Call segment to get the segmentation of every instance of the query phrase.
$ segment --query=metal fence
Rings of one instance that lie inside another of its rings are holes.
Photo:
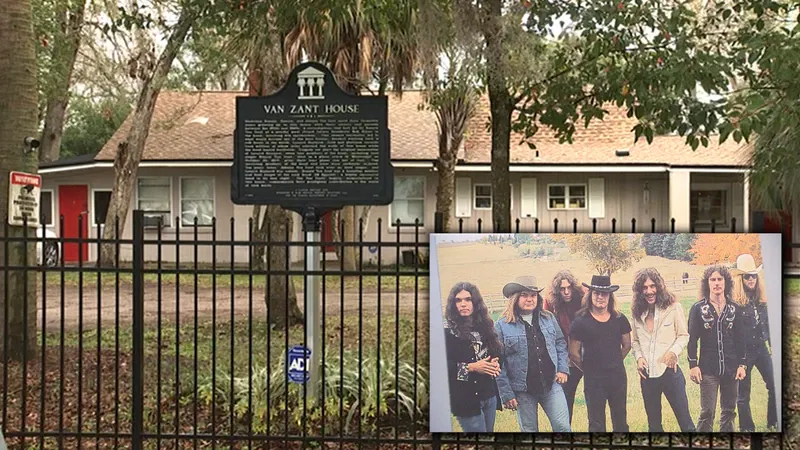
[[[380,256],[411,249],[417,254],[429,246],[419,224],[409,227],[413,240],[398,233],[386,237],[379,225],[375,242],[297,242],[288,238],[266,241],[266,268],[255,269],[253,236],[218,236],[216,221],[201,234],[198,226],[146,238],[143,211],[134,211],[132,239],[121,239],[118,224],[115,239],[58,237],[60,260],[58,265],[15,263],[12,251],[47,251],[46,240],[30,235],[10,236],[7,224],[2,242],[3,330],[1,428],[11,449],[80,448],[195,448],[246,449],[257,448],[517,448],[671,448],[742,449],[779,448],[781,435],[717,434],[520,434],[474,435],[428,433],[428,268],[417,263],[410,266],[384,265]],[[274,293],[280,282],[294,284],[297,305],[302,312],[307,307],[303,288],[311,275],[322,276],[322,396],[314,403],[304,397],[306,385],[291,383],[285,367],[286,352],[294,345],[305,345],[305,318],[286,331],[274,323],[291,321],[291,292]],[[346,268],[343,261],[324,261],[319,271],[291,267],[287,256],[279,265],[273,255],[293,247],[354,247],[362,262],[365,249],[377,247],[378,265]],[[86,243],[111,244],[116,251],[113,265],[81,263]],[[14,324],[34,318],[37,323],[37,334],[13,341]],[[245,247],[250,256],[245,264],[217,262],[217,255],[227,251],[233,260],[236,247]],[[77,265],[64,264],[64,247],[72,244],[80,256]],[[22,281],[22,298],[31,299],[20,312],[9,305],[20,304],[19,292],[12,287]],[[8,342],[32,342],[30,352],[20,352]],[[212,255],[208,265],[197,256],[204,246]],[[163,262],[167,249],[177,257],[175,262]],[[130,264],[119,259],[126,250],[134,257]],[[156,254],[155,262],[145,262],[145,254]]]

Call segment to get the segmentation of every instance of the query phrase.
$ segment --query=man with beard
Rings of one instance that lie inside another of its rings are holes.
[[[612,285],[609,276],[594,275],[590,285],[582,284],[589,289],[583,299],[583,306],[571,324],[569,349],[570,357],[584,374],[584,391],[588,415],[588,432],[606,432],[606,402],[610,409],[613,428],[612,432],[628,432],[627,413],[627,376],[623,361],[631,349],[631,326],[625,315],[618,311],[613,293],[619,289],[619,285]]]
[[[562,270],[557,272],[551,283],[548,299],[545,304],[545,309],[555,315],[566,340],[569,346],[569,333],[571,323],[577,313],[581,308],[581,300],[583,296],[583,290],[574,275],[568,270]],[[573,408],[577,387],[584,374],[570,359],[569,364],[569,378],[562,386],[565,393],[569,410],[570,424],[573,416]]]
[[[477,433],[493,432],[496,412],[500,408],[498,390],[494,379],[500,374],[500,364],[501,346],[485,303],[477,287],[471,283],[461,282],[453,286],[448,296],[446,310],[446,319],[448,327],[445,331],[445,339],[449,377],[451,412],[455,416],[464,432]]]
[[[777,428],[777,410],[769,330],[766,291],[763,277],[762,266],[756,266],[753,256],[749,254],[744,254],[737,258],[736,265],[732,272],[735,282],[734,299],[740,307],[746,330],[745,336],[748,359],[746,363],[747,369],[747,376],[739,383],[737,404],[739,413],[740,424],[739,432],[754,432],[755,428],[750,407],[751,391],[751,384],[750,371],[753,367],[757,368],[766,385],[768,393],[767,428]]]
[[[720,432],[733,432],[739,380],[744,379],[747,372],[747,360],[745,334],[745,324],[740,309],[732,299],[733,281],[728,269],[720,265],[713,265],[706,269],[701,280],[701,300],[693,305],[689,314],[689,332],[688,357],[690,368],[690,379],[700,385],[701,403],[701,411],[697,426],[699,432],[712,432],[718,395],[719,393],[721,410],[720,425]],[[700,357],[698,362],[698,339],[700,346]]]
[[[541,406],[549,420],[553,432],[570,432],[569,414],[565,396],[561,385],[567,381],[569,373],[566,342],[554,315],[543,309],[543,304],[536,278],[532,276],[522,276],[506,284],[502,291],[504,296],[509,299],[502,317],[494,324],[503,346],[501,372],[497,382],[502,402],[506,408],[517,411],[517,419],[521,432],[538,432],[538,406]]]
[[[637,364],[645,409],[648,418],[649,432],[663,432],[662,419],[662,393],[672,408],[682,432],[694,432],[695,427],[690,415],[684,375],[678,365],[678,357],[686,345],[689,337],[683,307],[668,290],[660,273],[654,268],[647,268],[637,271],[633,285],[632,326],[632,351]]]

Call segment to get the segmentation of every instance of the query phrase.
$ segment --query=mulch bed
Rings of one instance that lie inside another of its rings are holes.
[[[6,436],[9,449],[45,448],[90,449],[130,448],[131,418],[131,353],[101,350],[99,367],[96,348],[84,351],[81,359],[77,348],[66,347],[63,355],[64,365],[61,370],[61,353],[58,348],[48,348],[45,361],[44,388],[42,392],[41,354],[38,360],[27,365],[24,413],[23,402],[22,364],[9,362],[7,369],[8,384],[0,382],[0,401],[5,398],[8,403],[4,411],[0,404],[0,422],[5,421],[6,433],[11,435],[22,432],[28,434],[23,443],[21,438]],[[177,442],[173,439],[150,437],[145,438],[145,448],[173,449],[177,448],[274,449],[303,449],[303,442],[259,441],[257,435],[249,446],[247,440],[232,441],[225,438],[231,435],[247,435],[246,426],[235,420],[235,433],[230,433],[230,414],[218,409],[215,415],[217,442],[193,440],[191,434],[212,435],[212,407],[199,401],[197,405],[197,422],[192,394],[183,394],[179,402],[180,420],[179,434],[190,435]],[[146,356],[144,376],[145,396],[145,434],[155,435],[160,421],[161,434],[175,435],[176,385],[174,381],[175,359],[162,365],[162,397],[159,404],[156,394],[159,381],[156,356]],[[322,448],[378,448],[373,444],[326,442]],[[181,378],[191,379],[193,371],[193,361],[186,359],[180,363]],[[77,435],[80,420],[81,440],[74,437],[49,437],[62,432]],[[283,416],[273,420],[273,424],[280,424],[278,435],[283,435]],[[387,448],[413,448],[409,445],[383,444]],[[290,421],[290,435],[297,437],[300,433]],[[41,428],[49,435],[42,440],[36,435]],[[371,437],[371,428],[365,427],[364,437]],[[0,361],[0,378],[6,369]],[[99,415],[97,407],[98,390],[100,399]],[[97,380],[98,367],[100,371],[99,391]],[[336,433],[338,429],[327,430],[326,434]],[[109,436],[95,439],[96,433]],[[187,389],[177,386],[179,392]],[[394,437],[391,431],[386,437]]]

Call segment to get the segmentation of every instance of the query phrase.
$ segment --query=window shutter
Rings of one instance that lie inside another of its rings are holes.
[[[537,178],[522,178],[520,186],[521,188],[520,194],[521,198],[520,205],[520,217],[524,218],[528,217],[535,218],[537,217]]]
[[[455,217],[471,217],[471,212],[472,195],[471,186],[471,179],[467,177],[456,177],[455,196]]]
[[[605,198],[604,185],[604,178],[590,178],[588,181],[588,206],[589,218],[605,218],[605,206],[604,202]]]

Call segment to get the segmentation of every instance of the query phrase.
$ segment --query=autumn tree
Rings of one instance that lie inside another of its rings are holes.
[[[693,264],[706,265],[720,263],[735,263],[737,257],[743,254],[751,254],[754,258],[757,265],[762,264],[762,258],[760,240],[759,234],[699,234],[691,249],[694,255]]]
[[[645,251],[642,245],[640,237],[621,234],[571,234],[560,236],[567,244],[571,253],[584,256],[597,274],[609,276],[616,272],[626,270],[645,256]]]
[[[0,217],[7,225],[0,225],[0,236],[4,241],[0,248],[0,259],[6,266],[33,267],[35,263],[35,247],[32,240],[26,243],[19,238],[26,236],[31,237],[35,236],[35,229],[8,225],[9,203],[9,171],[37,172],[37,153],[24,151],[26,138],[37,136],[37,69],[32,20],[31,0],[2,0],[0,4]],[[7,267],[0,279],[0,292],[4,292],[0,304],[0,346],[11,361],[31,360],[36,354],[36,326],[37,316],[36,273],[24,270],[11,270]],[[5,240],[14,238],[20,239],[16,241]]]

